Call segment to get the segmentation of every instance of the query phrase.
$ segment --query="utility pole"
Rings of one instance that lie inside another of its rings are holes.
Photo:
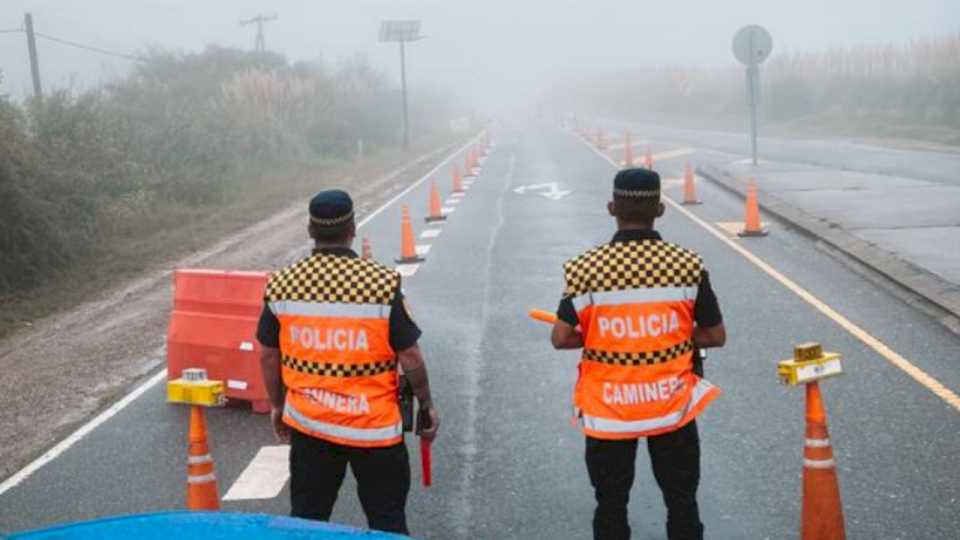
[[[263,52],[266,50],[264,33],[264,24],[278,19],[277,15],[264,16],[263,14],[259,14],[258,16],[250,19],[240,21],[241,26],[246,26],[252,24],[257,24],[257,34],[256,34],[254,50],[257,52]]]
[[[35,99],[42,99],[42,90],[37,51],[33,24],[32,13],[26,13],[24,17],[25,25],[25,32],[27,37],[27,41],[31,70],[34,92]]]

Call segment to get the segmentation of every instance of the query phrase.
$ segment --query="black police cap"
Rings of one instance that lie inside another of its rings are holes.
[[[346,223],[354,217],[353,208],[353,203],[349,195],[344,191],[335,189],[322,191],[315,195],[310,201],[309,210],[311,222],[317,225],[331,227]]]
[[[660,198],[661,182],[659,174],[652,170],[640,168],[633,168],[619,171],[614,178],[614,195],[620,197],[643,198]]]

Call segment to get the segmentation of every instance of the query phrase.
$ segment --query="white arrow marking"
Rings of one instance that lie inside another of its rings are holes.
[[[568,195],[573,191],[567,190],[562,191],[554,189],[549,192],[539,193],[542,196],[551,200],[559,200],[567,195]]]
[[[545,183],[520,186],[513,189],[514,192],[520,194],[524,194],[529,191],[538,191],[537,194],[551,200],[559,200],[573,192],[570,190],[560,190],[557,182],[551,182]]]
[[[555,191],[557,187],[557,182],[549,182],[551,183],[546,183],[527,185],[517,187],[513,190],[515,193],[522,194],[529,190],[536,190],[546,188],[550,188]]]

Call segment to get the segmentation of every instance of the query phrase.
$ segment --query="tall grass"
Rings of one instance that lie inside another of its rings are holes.
[[[16,103],[0,93],[0,276],[0,298],[44,284],[79,258],[117,238],[147,234],[136,223],[167,223],[156,216],[196,215],[183,208],[216,208],[242,193],[241,178],[262,178],[260,171],[284,169],[351,157],[359,138],[370,152],[396,141],[400,126],[394,92],[379,73],[358,55],[332,67],[316,63],[290,63],[280,55],[211,47],[201,52],[181,54],[152,49],[128,77],[106,86],[81,93],[58,89],[42,99]],[[445,112],[438,106],[429,112],[440,118]],[[420,132],[440,122],[420,124]]]
[[[762,66],[762,117],[768,122],[794,122],[814,118],[830,118],[838,122],[858,123],[866,129],[907,124],[960,128],[960,33],[898,45],[868,46],[812,52],[787,52],[776,54]],[[739,114],[746,105],[743,67],[732,63],[725,67],[656,66],[628,71],[559,74],[551,96],[555,104],[570,110],[637,117],[684,115],[708,119]]]

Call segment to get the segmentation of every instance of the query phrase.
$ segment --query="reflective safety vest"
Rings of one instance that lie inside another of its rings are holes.
[[[339,444],[360,447],[380,447],[393,445],[402,441],[402,421],[398,403],[397,360],[389,340],[389,322],[391,305],[400,283],[399,274],[373,261],[319,253],[272,274],[266,289],[266,303],[280,321],[280,346],[283,382],[287,389],[284,413],[284,422],[303,433]]]
[[[697,254],[658,239],[645,239],[602,245],[564,264],[566,287],[565,296],[571,296],[578,315],[584,345],[574,397],[576,413],[586,434],[598,439],[626,439],[649,436],[673,431],[692,421],[721,391],[693,373],[693,353],[694,305],[702,272],[702,262]]]

